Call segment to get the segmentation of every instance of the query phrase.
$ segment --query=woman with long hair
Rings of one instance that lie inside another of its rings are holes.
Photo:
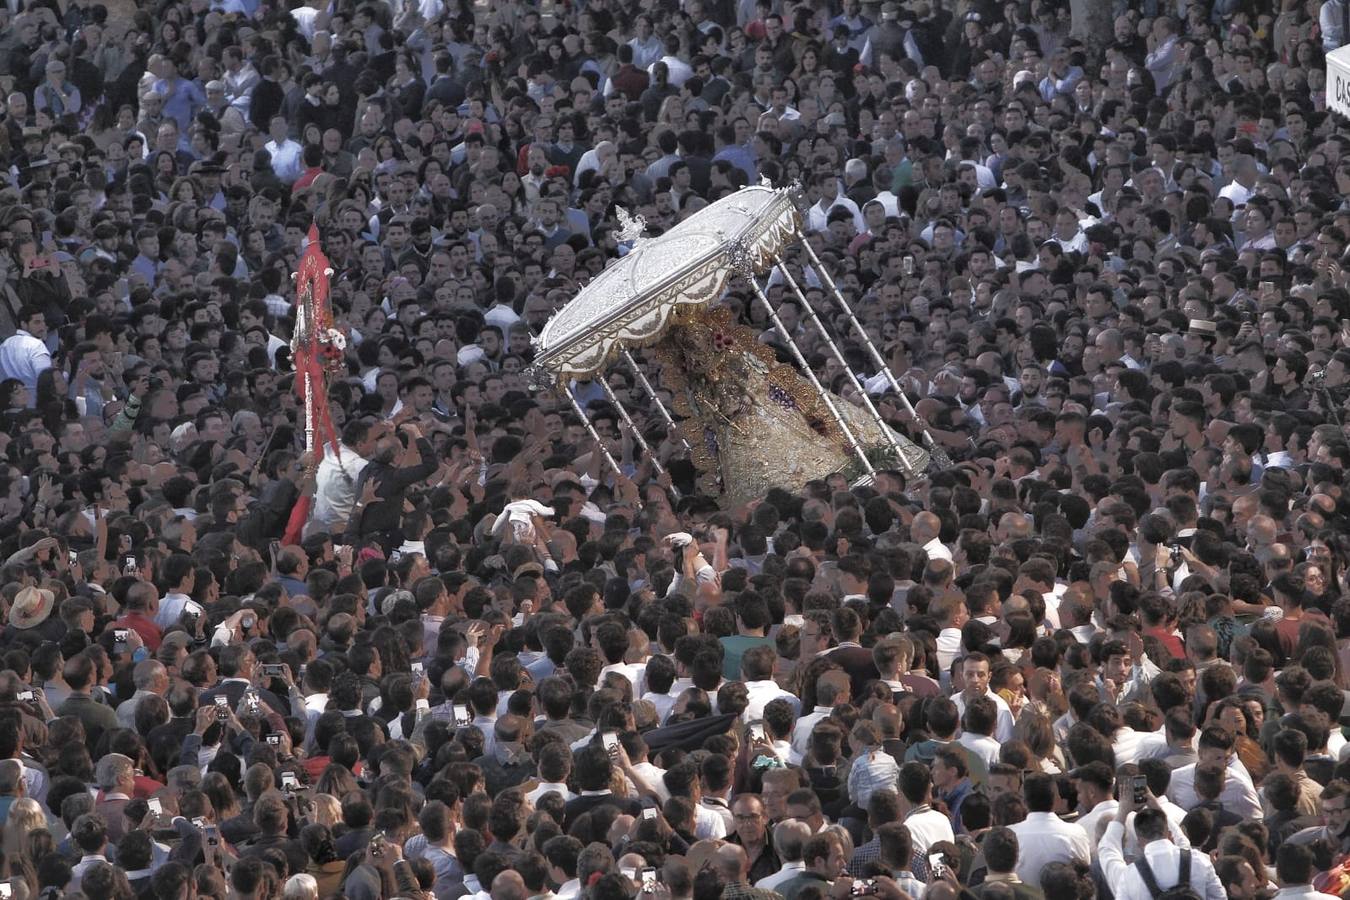
[[[175,181],[179,175],[177,161],[173,153],[166,151],[158,151],[150,159],[155,188],[165,197],[169,197]]]
[[[42,417],[42,421],[53,434],[59,433],[62,422],[75,421],[80,417],[80,412],[69,398],[69,385],[64,372],[54,366],[45,370],[38,377],[38,388],[34,407]]]
[[[15,800],[11,806],[0,836],[0,841],[6,860],[27,859],[31,860],[30,834],[47,826],[47,821],[39,802],[27,797],[22,797]]]
[[[376,141],[374,145],[375,154],[378,162],[383,163],[402,159],[401,151],[397,143],[390,137],[386,135],[382,135]]]
[[[682,128],[685,111],[684,101],[677,93],[665,97],[661,104],[656,119],[658,125],[666,125],[677,129]]]
[[[1011,664],[1019,663],[1028,653],[1037,636],[1036,624],[1033,615],[1015,609],[1005,617],[1009,631],[1002,643],[1002,654]]]
[[[337,853],[330,825],[316,823],[307,825],[300,830],[300,843],[309,858],[309,862],[306,873],[315,879],[318,884],[320,896],[325,897],[340,893],[346,862]]]
[[[14,378],[8,378],[0,382],[0,414],[16,415],[29,409],[31,399],[28,388],[21,380]]]
[[[183,202],[198,206],[202,205],[201,187],[195,178],[188,176],[178,176],[173,182],[168,193],[171,201]]]
[[[331,762],[322,772],[314,785],[315,794],[328,794],[338,798],[344,797],[351,793],[359,791],[360,787],[351,772],[343,766]]]
[[[818,656],[803,665],[799,665],[793,674],[793,683],[787,688],[802,699],[802,707],[803,711],[812,710],[819,705],[817,699],[817,687],[820,676],[826,672],[840,668],[838,664],[823,656]]]
[[[211,803],[215,813],[215,822],[222,822],[234,818],[240,814],[241,810],[239,805],[235,788],[224,775],[218,772],[209,772],[202,780],[201,789]]]
[[[805,45],[798,59],[797,65],[792,74],[792,78],[799,83],[808,78],[813,78],[821,72],[819,47],[813,42]]]
[[[1308,561],[1320,563],[1327,580],[1326,590],[1328,595],[1333,598],[1341,596],[1346,583],[1347,555],[1347,540],[1341,535],[1332,529],[1325,529],[1316,533],[1312,538],[1307,549]]]
[[[1014,727],[1014,739],[1024,743],[1036,757],[1040,770],[1053,775],[1065,771],[1065,760],[1061,749],[1055,740],[1052,719],[1037,710],[1024,710],[1017,720]]]
[[[1222,725],[1235,735],[1235,752],[1251,775],[1253,783],[1258,784],[1271,769],[1271,764],[1259,742],[1259,735],[1245,705],[1245,698],[1231,695],[1211,706],[1210,721]]]
[[[305,818],[305,823],[321,825],[331,829],[343,822],[340,801],[334,796],[327,794],[317,794],[312,799]]]

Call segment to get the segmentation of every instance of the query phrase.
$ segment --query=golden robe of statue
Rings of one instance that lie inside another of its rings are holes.
[[[703,488],[719,495],[723,506],[729,509],[763,496],[771,486],[798,491],[808,482],[840,471],[853,478],[864,473],[833,415],[814,387],[791,367],[777,362],[772,350],[757,341],[751,329],[734,323],[727,308],[682,307],[653,353],[662,366],[662,382],[673,392],[675,411],[684,418],[679,430],[691,447],[693,460],[706,479]],[[870,459],[891,456],[890,462],[873,464],[920,471],[927,465],[928,453],[902,436],[894,435],[902,450],[899,460],[883,428],[864,410],[832,394],[833,403]]]

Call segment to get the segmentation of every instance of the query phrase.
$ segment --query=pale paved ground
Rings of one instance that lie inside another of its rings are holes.
[[[135,0],[102,0],[108,11],[110,20],[129,20],[137,7]],[[306,0],[306,5],[318,7],[324,5],[324,0]]]
[[[128,20],[134,12],[136,8],[136,4],[131,0],[104,0],[104,4],[108,11],[110,20],[118,20],[116,19]]]

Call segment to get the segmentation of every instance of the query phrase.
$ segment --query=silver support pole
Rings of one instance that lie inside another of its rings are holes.
[[[804,293],[781,260],[777,265],[779,271],[796,296],[811,322],[830,349],[834,357],[838,361],[853,387],[858,393],[867,411],[880,428],[885,438],[900,455],[901,447],[896,437],[872,402],[868,394],[823,323],[807,299]]]
[[[658,475],[665,474],[665,470],[657,458],[655,454],[631,418],[628,412],[614,393],[612,389],[602,377],[599,381],[608,400],[613,404],[621,419],[630,430],[640,448],[651,460],[652,466]]]
[[[875,469],[867,458],[852,430],[835,405],[829,392],[825,390],[805,359],[797,344],[782,322],[765,293],[760,287],[752,272],[746,271],[745,276],[753,288],[758,299],[780,335],[787,343],[788,347],[799,366],[825,404],[844,436],[850,448],[860,462],[866,475],[875,478]]]
[[[580,418],[584,427],[595,442],[598,448],[611,468],[617,476],[623,477],[624,473],[616,461],[609,452],[585,411],[578,402],[570,387],[563,386],[562,390],[576,413]]]
[[[679,437],[679,432],[677,426],[665,404],[660,399],[656,391],[631,354],[627,349],[623,349],[621,353],[623,358],[630,368],[639,384],[648,398],[654,405],[673,436]],[[692,449],[687,440],[680,437],[681,442],[688,451]]]
[[[803,240],[802,244],[817,271],[834,295],[835,299],[866,346],[873,360],[899,398],[905,409],[920,424],[922,439],[941,467],[951,466],[950,458],[936,442],[928,430],[926,423],[920,418],[892,371],[859,321],[826,268],[822,263],[808,240]]]

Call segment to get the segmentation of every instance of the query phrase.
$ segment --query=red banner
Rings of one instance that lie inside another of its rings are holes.
[[[300,260],[296,277],[296,322],[292,346],[296,391],[305,407],[307,448],[313,455],[312,467],[317,465],[324,455],[324,445],[329,444],[335,454],[338,450],[338,437],[330,415],[326,388],[328,371],[338,369],[343,365],[346,337],[335,328],[330,301],[330,264],[322,249],[317,226],[311,224],[306,251]]]

